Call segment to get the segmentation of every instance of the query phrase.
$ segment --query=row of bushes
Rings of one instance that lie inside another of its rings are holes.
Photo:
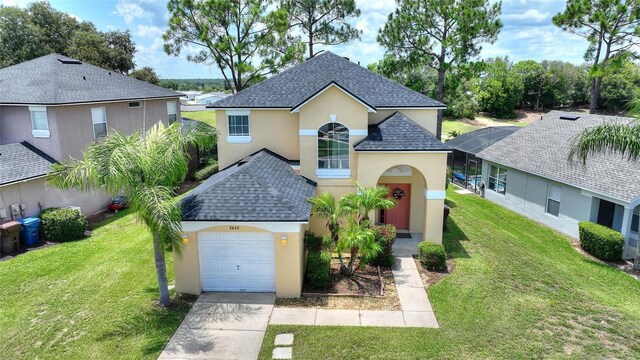
[[[40,235],[43,241],[54,242],[64,242],[77,240],[83,238],[88,224],[87,218],[77,210],[66,208],[50,208],[42,211],[39,216],[41,220],[40,229]]]
[[[590,222],[579,222],[579,236],[581,247],[590,254],[600,259],[607,261],[615,261],[621,259],[625,241],[624,236],[619,232],[604,226]]]

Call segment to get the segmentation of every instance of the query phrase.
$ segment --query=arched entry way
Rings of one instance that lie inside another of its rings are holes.
[[[396,202],[396,207],[389,210],[380,210],[376,216],[376,222],[384,224],[392,224],[399,230],[407,230],[415,233],[422,232],[424,228],[424,213],[425,199],[423,193],[423,189],[427,186],[424,177],[420,171],[412,166],[403,164],[391,167],[384,171],[378,180],[378,185],[385,186],[389,189],[390,193],[389,197]]]

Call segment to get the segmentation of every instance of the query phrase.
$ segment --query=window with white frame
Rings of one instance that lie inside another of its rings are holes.
[[[640,219],[640,205],[634,208],[632,216],[631,227],[631,232],[635,233],[637,234],[639,229]]]
[[[177,106],[175,101],[167,102],[168,124],[170,124],[169,125],[177,121]]]
[[[490,169],[489,184],[488,188],[498,193],[502,194],[506,194],[507,174],[507,168],[491,165]]]
[[[228,115],[229,136],[250,136],[249,123],[249,115]]]
[[[349,159],[350,155],[349,150],[349,131],[347,127],[337,122],[332,122],[326,124],[319,128],[317,140],[318,142],[318,169],[333,170],[349,170]]]
[[[46,106],[30,106],[29,108],[32,126],[32,135],[35,137],[39,137],[46,138],[50,137],[50,134]]]
[[[97,108],[92,108],[91,111],[93,128],[94,134],[94,138],[97,139],[105,137],[107,134],[107,126],[106,107],[99,107]]]
[[[557,217],[559,214],[561,195],[561,187],[556,185],[550,184],[548,190],[547,202],[546,207],[546,212]]]

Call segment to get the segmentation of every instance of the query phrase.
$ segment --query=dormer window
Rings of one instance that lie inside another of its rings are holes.
[[[252,139],[250,133],[250,122],[249,118],[250,112],[248,111],[243,111],[236,110],[232,111],[226,111],[227,116],[228,132],[227,141],[230,143],[250,143]]]
[[[350,157],[349,134],[349,129],[341,123],[336,122],[332,122],[326,124],[319,128],[317,140],[318,146],[318,161],[316,174],[318,178],[349,178],[351,174],[350,169]]]

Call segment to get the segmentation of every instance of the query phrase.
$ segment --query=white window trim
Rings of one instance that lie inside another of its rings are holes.
[[[351,176],[351,170],[349,169],[317,169],[316,172],[316,177],[320,179],[343,179],[350,178]]]
[[[50,138],[50,133],[48,119],[47,107],[45,106],[30,106],[28,107],[30,114],[30,119],[32,127],[32,136],[36,138]],[[47,130],[35,130],[33,127],[33,123],[32,112],[44,112],[47,123]]]
[[[633,234],[637,235],[638,233],[638,231],[634,231],[631,226],[633,222],[633,218],[634,216],[638,216],[640,218],[640,209],[637,206],[631,210],[632,214],[631,215],[631,223],[629,224],[630,228],[630,233]],[[636,209],[639,209],[638,213],[636,213]],[[640,225],[639,226],[639,231],[640,229]],[[639,224],[640,222],[640,220],[639,218]]]
[[[495,177],[491,175],[491,168],[492,166],[497,168],[497,175],[499,176],[501,173],[500,169],[504,169],[506,174],[507,172],[508,174],[508,168],[502,166],[490,164],[489,173],[489,182],[491,178],[493,178],[495,183],[496,189],[491,189],[488,185],[487,188],[488,189],[499,195],[506,196],[506,192],[507,182],[506,180],[499,180],[499,177]],[[500,193],[497,189],[498,185],[498,181],[500,181],[504,183],[504,191]]]
[[[175,122],[178,122],[179,120],[177,116],[178,112],[178,103],[175,101],[168,101],[167,104],[167,122],[169,125],[170,119],[170,115],[175,115]],[[169,104],[173,104],[174,106],[174,112],[169,112]]]
[[[106,107],[93,107],[95,108],[91,108],[91,114],[92,128],[94,136],[94,139],[101,139],[107,136],[108,134],[108,125],[107,118]],[[93,115],[93,109],[103,109],[104,122],[100,122],[98,123],[94,122]],[[95,126],[97,124],[101,124],[104,123],[105,125],[106,131],[105,136],[101,137],[96,137]]]
[[[230,134],[229,123],[229,116],[248,116],[248,130],[251,135],[251,129],[250,110],[225,110],[226,115],[227,133],[228,134],[227,138],[227,142],[232,144],[247,143],[252,142],[252,135],[245,136],[233,135]]]
[[[562,192],[562,187],[553,184],[549,184],[548,189],[546,200],[545,209],[545,213],[551,216],[555,217],[559,217],[560,213],[561,199],[561,194],[560,198],[556,199],[551,196],[551,190],[554,185],[560,189],[560,193]],[[556,201],[558,204],[558,215],[553,214],[549,212],[549,200]]]

